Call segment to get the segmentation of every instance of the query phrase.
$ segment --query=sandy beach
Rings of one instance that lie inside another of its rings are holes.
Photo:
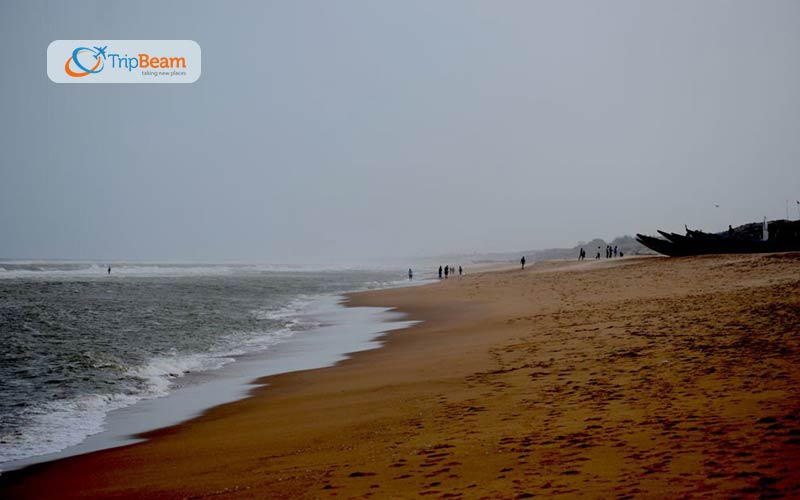
[[[0,476],[1,498],[521,498],[545,496],[559,498],[796,497],[800,490],[800,254],[705,256],[675,259],[657,257],[577,262],[542,262],[529,267],[472,274],[429,285],[353,294],[349,305],[394,307],[421,324],[385,335],[383,348],[359,353],[332,367],[270,377],[247,399],[217,407],[184,424],[150,433],[147,442],[43,464]]]

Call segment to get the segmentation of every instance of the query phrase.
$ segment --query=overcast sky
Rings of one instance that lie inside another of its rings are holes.
[[[520,1],[419,1],[141,2],[27,1],[0,2],[0,56],[4,73],[0,81],[0,256],[27,258],[228,260],[348,262],[363,258],[571,246],[581,240],[688,226],[714,230],[766,217],[785,218],[787,199],[794,219],[800,197],[800,2],[794,1]],[[202,47],[203,71],[198,83],[182,85],[71,85],[50,83],[46,75],[46,47],[56,39],[193,39]]]

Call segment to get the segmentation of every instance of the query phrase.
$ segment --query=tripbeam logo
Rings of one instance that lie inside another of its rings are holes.
[[[106,57],[106,52],[107,46],[101,47],[96,47],[91,48],[79,47],[75,49],[67,60],[64,69],[68,76],[77,78],[84,77],[90,74],[100,73],[104,68],[104,64]],[[88,53],[95,60],[92,64],[91,58],[85,67],[83,63],[87,62],[85,56],[82,64],[81,55]]]
[[[201,50],[196,42],[189,40],[117,40],[91,41],[57,40],[49,45],[47,51],[47,67],[48,77],[55,83],[191,83],[197,81],[201,73]]]

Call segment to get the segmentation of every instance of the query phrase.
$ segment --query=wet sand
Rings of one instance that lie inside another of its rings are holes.
[[[148,442],[48,463],[0,476],[1,498],[366,498],[523,498],[538,496],[567,498],[798,497],[800,485],[800,254],[778,254],[538,263],[525,269],[471,274],[431,285],[354,294],[351,305],[393,306],[424,323],[386,335],[384,348],[360,353],[332,367],[270,377],[247,399],[217,407],[186,423],[151,433]]]

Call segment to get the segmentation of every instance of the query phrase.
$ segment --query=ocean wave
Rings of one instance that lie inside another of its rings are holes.
[[[320,298],[303,294],[299,294],[291,299],[288,303],[278,308],[270,308],[254,309],[251,312],[256,319],[265,320],[279,321],[293,318],[297,318],[300,313],[307,309]]]
[[[38,265],[32,264],[22,265],[0,264],[0,279],[22,279],[26,278],[39,279],[88,278],[108,276],[108,265],[88,264],[54,264]],[[123,276],[152,277],[208,276],[233,274],[237,269],[227,266],[170,266],[148,265],[117,265],[111,264],[111,277]]]
[[[235,361],[237,356],[264,351],[287,339],[297,332],[309,329],[319,324],[307,315],[319,302],[320,297],[299,295],[281,307],[254,310],[251,314],[267,323],[264,330],[232,332],[220,336],[217,344],[205,352],[188,353],[168,352],[152,356],[139,366],[119,367],[127,380],[125,391],[108,394],[87,394],[68,399],[51,401],[30,406],[21,411],[16,417],[26,425],[0,431],[0,471],[2,463],[57,452],[83,442],[88,436],[102,432],[109,412],[133,405],[139,401],[167,396],[175,389],[177,383],[191,374],[217,370]]]
[[[103,431],[108,412],[130,406],[140,401],[168,395],[175,381],[191,373],[215,370],[235,360],[229,356],[221,356],[216,353],[181,355],[161,355],[151,358],[142,366],[128,367],[125,371],[126,376],[133,381],[139,381],[123,393],[99,394],[86,394],[68,399],[51,401],[27,407],[17,417],[27,424],[21,428],[0,434],[0,468],[4,462],[57,452],[80,443],[89,436]]]
[[[207,353],[209,354],[160,355],[152,358],[144,365],[129,369],[128,375],[143,381],[145,386],[141,394],[141,399],[164,396],[168,394],[175,380],[194,372],[202,372],[216,370],[235,360],[229,355],[221,355],[217,353]]]
[[[0,261],[0,279],[49,278],[61,279],[66,278],[87,278],[108,276],[108,266],[112,267],[110,277],[121,276],[152,277],[210,276],[262,273],[313,273],[338,272],[350,270],[373,271],[382,271],[388,269],[384,266],[340,266],[336,265],[324,266],[281,265],[275,264],[248,264],[242,263],[226,264],[204,263],[162,263],[116,262],[50,261],[15,261]]]
[[[92,394],[66,400],[52,401],[28,408],[18,417],[28,422],[24,429],[5,431],[0,437],[0,467],[6,462],[56,452],[80,443],[88,436],[102,431],[106,416],[110,411],[131,405],[142,399],[134,395],[124,394],[110,394],[106,395]]]

